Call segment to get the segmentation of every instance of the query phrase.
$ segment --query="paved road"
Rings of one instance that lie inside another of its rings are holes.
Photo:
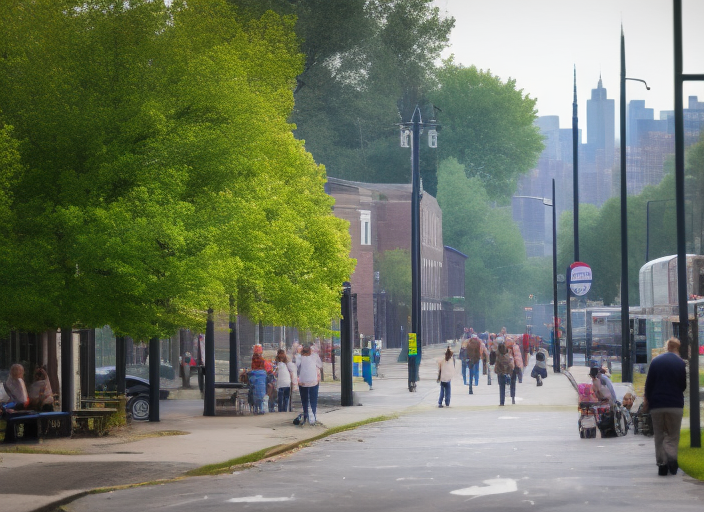
[[[360,511],[499,510],[503,512],[523,510],[590,512],[597,510],[668,510],[682,512],[704,511],[704,484],[681,474],[659,478],[654,462],[652,438],[631,435],[612,439],[579,439],[575,410],[512,406],[475,409],[461,406],[423,411],[328,438],[295,453],[231,475],[190,479],[170,484],[138,488],[85,497],[65,507],[70,512],[144,510],[190,511],[194,510],[303,511]]]

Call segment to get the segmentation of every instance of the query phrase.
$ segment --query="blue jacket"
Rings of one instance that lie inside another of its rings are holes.
[[[648,370],[645,386],[645,395],[650,409],[667,408],[684,408],[684,392],[686,388],[686,370],[684,360],[680,358],[678,354],[668,352],[655,357],[652,361]]]

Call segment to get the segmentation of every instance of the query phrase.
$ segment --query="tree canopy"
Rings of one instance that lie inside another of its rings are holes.
[[[439,147],[442,158],[453,157],[465,166],[468,177],[476,177],[480,179],[491,199],[509,198],[515,191],[517,178],[533,168],[544,145],[538,128],[534,124],[537,113],[535,107],[536,100],[516,89],[515,80],[511,79],[504,82],[489,71],[478,70],[475,66],[466,67],[454,63],[453,59],[448,59],[438,71],[437,75],[439,86],[430,96],[431,100],[442,108],[442,142]]]
[[[339,312],[339,291],[352,270],[346,224],[332,215],[332,201],[324,192],[325,171],[292,135],[293,90],[304,63],[291,19],[270,12],[243,22],[235,7],[222,0],[176,0],[169,6],[146,0],[117,1],[17,0],[0,4],[0,193],[9,198],[5,218],[0,285],[14,300],[0,308],[1,319],[11,328],[38,329],[79,324],[90,328],[110,324],[117,333],[143,338],[168,334],[178,327],[203,328],[206,308],[233,309],[258,320],[324,330]]]

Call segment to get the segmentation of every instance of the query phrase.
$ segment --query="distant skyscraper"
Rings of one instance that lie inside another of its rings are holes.
[[[596,158],[597,169],[610,168],[614,165],[615,132],[615,103],[613,99],[607,99],[607,90],[603,87],[601,75],[596,89],[592,89],[591,99],[587,100],[587,145],[592,147],[590,153]]]
[[[655,126],[646,124],[640,123],[641,120],[650,121],[654,120],[654,110],[651,108],[645,108],[645,100],[632,100],[628,103],[627,124],[627,146],[633,147],[639,145],[639,129],[643,126],[646,130],[648,126]]]

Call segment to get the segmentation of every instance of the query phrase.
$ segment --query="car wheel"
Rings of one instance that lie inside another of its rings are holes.
[[[128,410],[131,414],[133,420],[140,421],[145,421],[149,419],[149,401],[147,397],[142,396],[138,396],[131,399],[128,405]]]

